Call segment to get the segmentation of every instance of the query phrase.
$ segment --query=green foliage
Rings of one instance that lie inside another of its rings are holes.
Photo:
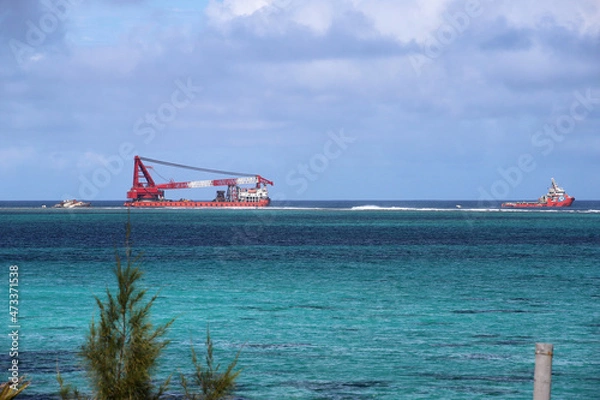
[[[161,339],[173,320],[155,329],[150,322],[150,310],[158,295],[145,302],[146,290],[139,289],[137,284],[143,275],[138,266],[138,258],[132,259],[129,246],[130,224],[128,220],[126,235],[126,257],[124,266],[120,255],[116,253],[116,265],[114,272],[118,282],[118,290],[115,296],[107,289],[105,302],[96,296],[96,302],[100,312],[100,319],[98,323],[92,320],[88,336],[80,352],[84,366],[97,399],[118,399],[143,400],[159,398],[166,389],[169,379],[157,389],[152,382],[152,374],[161,352],[169,342]],[[64,384],[58,375],[62,398],[81,398],[76,390]]]
[[[68,399],[85,399],[80,394],[78,390],[70,384],[66,385],[63,380],[57,366],[57,380],[59,384],[60,388],[59,393],[60,397],[65,400]]]
[[[30,382],[24,382],[23,377],[20,377],[16,385],[11,381],[0,384],[0,400],[10,400],[15,398],[29,386]]]
[[[155,387],[152,381],[152,376],[159,356],[169,342],[162,339],[174,319],[155,329],[150,322],[150,310],[158,295],[145,302],[146,290],[138,288],[138,283],[143,275],[139,268],[139,257],[132,258],[129,243],[131,227],[129,219],[126,226],[126,257],[124,263],[117,251],[114,271],[118,284],[117,294],[113,295],[110,290],[106,289],[106,300],[95,297],[100,314],[99,323],[92,320],[86,340],[79,353],[94,393],[91,398],[98,400],[145,400],[161,398],[169,384],[170,378],[159,387]],[[205,368],[200,364],[192,346],[192,360],[195,370],[191,384],[181,374],[181,384],[185,391],[185,398],[196,400],[226,400],[233,392],[240,371],[234,371],[240,352],[224,372],[219,372],[220,365],[214,366],[212,339],[207,329],[207,351]],[[90,397],[80,394],[76,387],[66,385],[58,371],[57,378],[60,388],[59,394],[62,399],[86,399]]]
[[[192,361],[195,368],[191,384],[182,373],[180,376],[181,384],[184,389],[186,399],[195,400],[219,400],[229,398],[235,388],[235,382],[241,371],[234,371],[240,352],[238,352],[233,362],[227,368],[224,373],[219,372],[220,364],[214,366],[213,349],[213,343],[207,328],[207,335],[206,346],[207,350],[206,359],[206,367],[204,368],[199,362],[194,348],[192,346]]]

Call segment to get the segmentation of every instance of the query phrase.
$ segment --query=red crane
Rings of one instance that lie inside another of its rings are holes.
[[[194,167],[146,158],[135,155],[134,160],[133,183],[132,187],[127,194],[127,198],[132,200],[124,204],[128,206],[137,207],[215,207],[265,206],[271,203],[266,185],[273,185],[273,182],[257,175],[230,172],[218,170]],[[142,161],[205,172],[233,175],[244,175],[240,177],[212,180],[203,180],[183,182],[176,182],[172,180],[168,183],[156,184],[145,165]],[[227,191],[218,191],[215,199],[211,201],[196,201],[184,200],[174,201],[164,199],[164,193],[165,189],[182,189],[206,187],[212,186],[227,186]],[[238,185],[254,184],[255,188],[243,188]]]

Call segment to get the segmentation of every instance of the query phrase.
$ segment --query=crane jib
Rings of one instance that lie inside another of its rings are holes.
[[[207,187],[212,186],[233,186],[243,184],[255,184],[260,182],[257,176],[250,177],[234,178],[228,179],[212,180],[208,180],[194,181],[188,182],[188,187],[191,188]]]

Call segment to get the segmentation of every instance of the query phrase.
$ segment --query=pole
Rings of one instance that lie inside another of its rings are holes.
[[[550,400],[551,386],[552,363],[553,351],[553,345],[545,343],[536,343],[535,356],[534,387],[534,391],[533,400]]]

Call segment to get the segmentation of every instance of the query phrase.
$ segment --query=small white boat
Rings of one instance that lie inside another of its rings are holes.
[[[61,202],[54,205],[53,208],[73,208],[86,207],[90,207],[91,203],[87,202],[79,201],[75,199],[70,199],[72,200],[65,200]]]

